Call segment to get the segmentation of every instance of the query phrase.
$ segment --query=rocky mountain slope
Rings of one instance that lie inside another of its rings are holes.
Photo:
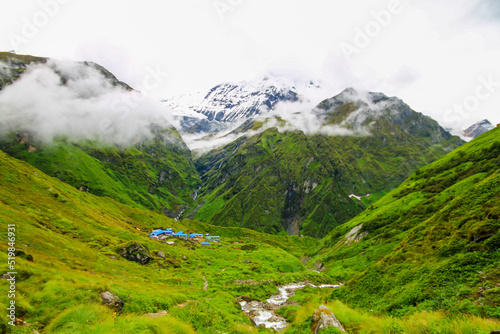
[[[342,299],[355,306],[398,315],[429,309],[446,309],[450,312],[463,312],[499,317],[500,258],[498,250],[500,245],[500,129],[496,128],[486,133],[435,162],[420,169],[400,186],[358,216],[342,226],[336,228],[310,253],[312,262],[333,277],[347,282],[344,288],[332,297]]]
[[[261,133],[248,138],[244,136],[230,144],[206,154],[196,160],[196,165],[202,177],[203,184],[198,194],[195,206],[191,208],[190,217],[225,226],[242,226],[271,233],[283,231],[293,234],[303,234],[319,237],[358,214],[374,199],[398,185],[416,169],[436,159],[462,144],[462,140],[452,136],[431,119],[414,111],[400,100],[377,93],[371,93],[365,96],[352,89],[348,89],[335,97],[324,101],[311,112],[319,123],[315,133],[306,134],[299,130],[291,131],[288,122],[282,119],[277,120],[278,127],[266,128],[267,122],[251,121],[245,126],[245,131],[262,128]]]
[[[463,136],[466,137],[471,138],[475,138],[479,136],[488,131],[492,130],[494,127],[489,121],[485,119],[472,125],[468,128],[464,130],[463,131]]]

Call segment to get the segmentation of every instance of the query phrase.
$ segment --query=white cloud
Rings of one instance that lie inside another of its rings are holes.
[[[358,28],[363,29],[373,18],[372,12],[387,9],[392,0],[333,1],[329,0],[224,1],[232,5],[222,21],[211,1],[198,0],[137,2],[130,0],[101,2],[90,0],[85,2],[73,1],[61,8],[59,14],[31,40],[18,51],[29,54],[95,61],[110,69],[121,79],[137,88],[147,74],[146,68],[159,66],[171,76],[151,94],[162,97],[193,91],[206,91],[220,82],[251,80],[274,68],[290,68],[308,73],[310,77],[326,80],[338,91],[350,86],[399,96],[415,109],[442,121],[445,110],[467,97],[473,89],[478,77],[490,75],[496,68],[500,53],[500,42],[498,35],[500,20],[498,1],[491,0],[421,1],[400,0],[403,10],[393,18],[353,61],[347,61],[339,48],[343,42],[352,42]],[[23,16],[29,17],[39,8],[38,1],[9,2],[9,10],[0,11],[0,28],[2,32],[19,31]],[[464,123],[488,117],[493,123],[500,123],[500,115],[496,107],[500,104],[500,93],[483,103]],[[4,33],[0,38],[0,49],[11,50]]]
[[[50,142],[61,136],[77,140],[97,140],[103,143],[129,146],[138,140],[151,138],[150,125],[154,123],[166,128],[171,126],[168,119],[169,109],[160,102],[146,97],[137,92],[126,90],[119,86],[115,86],[98,70],[82,63],[49,61],[49,63],[31,66],[17,81],[0,91],[0,132],[4,133],[11,130],[29,131],[39,140]]]

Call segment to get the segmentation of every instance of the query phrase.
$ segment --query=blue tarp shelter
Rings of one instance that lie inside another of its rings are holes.
[[[182,231],[180,231],[174,234],[173,235],[173,236],[178,238],[181,239],[187,240],[188,236],[187,234]]]

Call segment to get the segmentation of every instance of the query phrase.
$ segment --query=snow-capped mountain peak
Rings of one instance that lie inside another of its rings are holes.
[[[283,76],[267,75],[254,80],[235,83],[226,83],[215,86],[206,94],[197,93],[180,95],[164,100],[173,110],[181,125],[181,132],[195,133],[204,132],[218,132],[222,129],[226,129],[242,123],[246,120],[273,111],[279,102],[300,102],[315,98],[321,94],[321,84],[316,81],[311,80],[299,82]]]

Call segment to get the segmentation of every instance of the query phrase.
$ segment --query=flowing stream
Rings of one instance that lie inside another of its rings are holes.
[[[286,303],[290,297],[294,295],[296,290],[304,288],[306,286],[310,286],[316,288],[337,288],[341,285],[334,285],[326,284],[316,285],[309,283],[292,283],[278,287],[279,293],[276,295],[272,296],[264,302],[255,301],[255,300],[250,301],[240,300],[239,302],[244,312],[252,319],[256,326],[264,325],[267,328],[272,328],[279,332],[280,332],[286,328],[288,324],[284,318],[274,312]]]

